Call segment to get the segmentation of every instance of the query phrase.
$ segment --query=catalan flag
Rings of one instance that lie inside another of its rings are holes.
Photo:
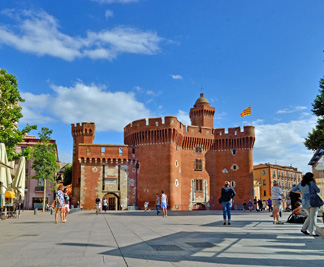
[[[251,106],[247,108],[241,113],[241,117],[248,116],[246,115],[251,115]]]

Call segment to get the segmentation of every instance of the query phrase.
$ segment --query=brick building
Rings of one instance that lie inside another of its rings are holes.
[[[253,126],[244,126],[243,131],[238,127],[229,128],[227,133],[224,128],[213,129],[213,124],[215,108],[211,106],[207,99],[201,94],[190,111],[191,126],[186,126],[173,116],[169,116],[162,118],[152,118],[133,121],[124,128],[124,145],[111,145],[93,144],[95,129],[94,123],[72,124],[73,148],[73,198],[71,202],[75,203],[79,200],[85,209],[93,209],[96,196],[108,198],[109,209],[125,209],[135,206],[142,208],[145,201],[149,201],[151,208],[155,205],[155,194],[164,190],[168,196],[169,208],[173,210],[189,210],[201,208],[219,209],[218,199],[225,180],[231,181],[237,192],[235,202],[240,205],[244,199],[253,198],[253,148],[255,137]]]
[[[290,192],[294,184],[298,184],[302,178],[302,172],[298,171],[298,169],[291,166],[283,166],[275,164],[266,163],[264,164],[259,164],[254,166],[253,173],[255,184],[255,190],[254,194],[257,198],[262,200],[266,200],[271,197],[271,189],[273,185],[273,180],[277,180],[279,186],[285,194],[284,201],[288,200],[289,196],[289,192]]]

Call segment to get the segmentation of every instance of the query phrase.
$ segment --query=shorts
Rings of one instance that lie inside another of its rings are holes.
[[[281,202],[281,200],[275,199],[272,200],[273,206],[273,208],[276,209],[282,209]]]
[[[167,207],[167,203],[165,202],[161,202],[161,207],[162,209],[166,209]]]
[[[56,204],[56,208],[63,208],[59,205],[61,204],[57,202]]]

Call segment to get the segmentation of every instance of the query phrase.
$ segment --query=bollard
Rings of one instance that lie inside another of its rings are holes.
[[[35,207],[34,211],[34,215],[37,215],[37,209]]]

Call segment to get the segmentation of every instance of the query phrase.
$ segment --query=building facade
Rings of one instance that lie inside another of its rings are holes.
[[[322,146],[317,149],[309,163],[312,167],[312,172],[313,172],[316,183],[320,190],[320,193],[318,194],[323,200],[324,198],[324,156],[323,158],[324,152],[324,146]],[[323,206],[320,208],[320,212],[322,212],[324,211],[324,207]]]
[[[274,164],[267,163],[265,164],[258,164],[253,167],[253,173],[255,184],[255,189],[254,195],[262,200],[266,200],[271,197],[271,189],[273,185],[273,180],[277,180],[281,189],[284,193],[284,201],[289,199],[289,194],[294,184],[298,184],[302,178],[302,173],[295,168],[291,166],[282,166]]]
[[[32,160],[28,160],[26,163],[26,177],[25,198],[23,204],[23,209],[41,209],[42,207],[44,195],[44,182],[41,178],[40,180],[31,178],[36,175],[35,171],[32,168]],[[35,137],[37,136],[26,135],[23,142],[19,143],[16,148],[16,153],[20,153],[20,152],[28,147],[32,147],[40,141]],[[46,203],[52,203],[54,199],[54,195],[53,184],[47,183],[46,188]],[[50,140],[51,143],[56,144],[56,140]],[[18,164],[18,160],[15,164],[16,165]],[[15,165],[15,170],[17,167]]]
[[[201,94],[190,111],[191,125],[187,126],[183,124],[174,116],[169,116],[162,118],[152,118],[133,121],[124,128],[124,145],[111,145],[93,144],[95,129],[94,123],[72,124],[73,148],[73,176],[72,180],[73,194],[72,203],[79,201],[85,209],[93,209],[96,196],[108,199],[110,209],[125,209],[135,207],[142,208],[147,200],[153,208],[155,201],[155,195],[163,190],[168,196],[170,210],[219,209],[218,199],[225,181],[230,181],[237,192],[235,203],[242,204],[244,199],[253,198],[253,148],[255,139],[254,126],[244,126],[243,131],[238,127],[229,128],[227,132],[222,128],[213,128],[215,108],[211,106],[207,99]]]

